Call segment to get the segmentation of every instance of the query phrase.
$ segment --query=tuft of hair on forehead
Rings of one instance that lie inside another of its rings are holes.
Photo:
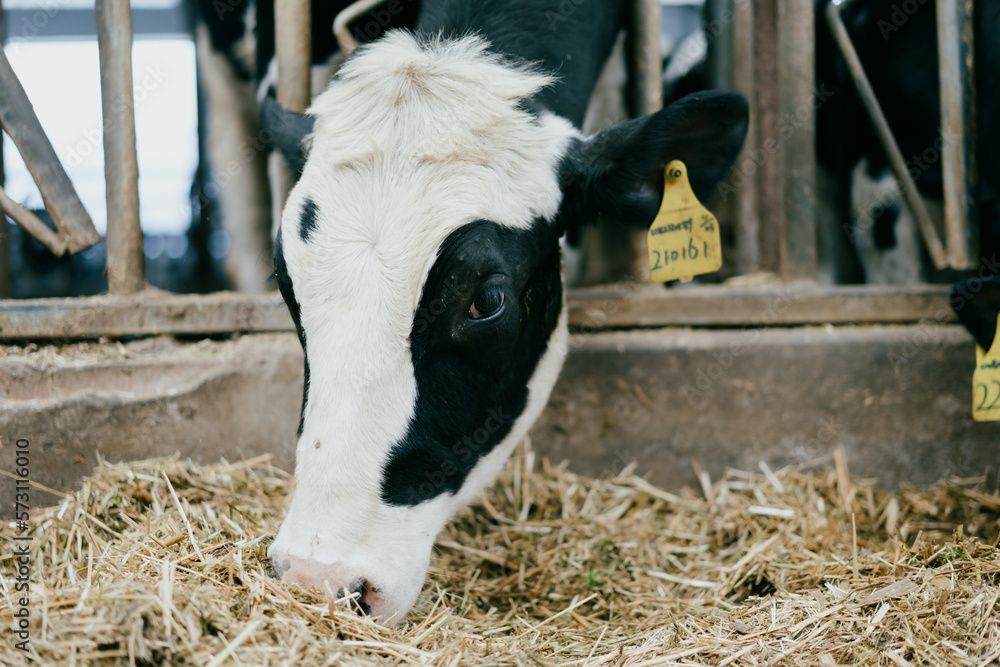
[[[398,29],[354,52],[327,89],[315,99],[308,113],[316,117],[314,140],[326,143],[325,149],[353,155],[413,148],[416,137],[427,158],[454,159],[458,154],[475,159],[469,148],[479,144],[485,149],[515,126],[533,122],[533,116],[521,108],[522,102],[554,82],[556,78],[539,72],[529,64],[515,63],[491,51],[489,42],[475,33],[453,40],[438,35],[420,36]]]

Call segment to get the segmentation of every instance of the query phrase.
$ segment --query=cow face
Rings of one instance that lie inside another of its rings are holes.
[[[671,115],[665,112],[586,141],[566,120],[524,103],[552,79],[489,55],[483,40],[421,41],[405,33],[396,33],[357,52],[310,111],[315,120],[311,149],[300,179],[288,199],[276,244],[276,273],[306,354],[306,382],[297,451],[295,493],[270,553],[276,572],[287,580],[354,597],[359,607],[384,622],[398,622],[417,598],[428,565],[432,543],[446,520],[490,482],[544,407],[567,350],[567,330],[561,274],[560,236],[566,227],[598,211],[654,216],[672,132]],[[739,137],[736,145],[704,152],[730,165],[746,126],[746,103],[732,95],[715,100],[700,124],[723,119],[714,136]]]

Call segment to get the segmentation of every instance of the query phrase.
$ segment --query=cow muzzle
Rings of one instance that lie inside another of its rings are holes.
[[[275,576],[287,582],[294,583],[306,588],[313,587],[325,593],[347,607],[365,615],[377,616],[384,622],[390,619],[383,618],[386,608],[380,590],[369,578],[356,572],[352,572],[336,564],[325,564],[314,560],[281,554],[272,548],[269,553]]]

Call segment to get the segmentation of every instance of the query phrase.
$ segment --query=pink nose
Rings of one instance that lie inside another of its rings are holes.
[[[360,612],[370,616],[373,606],[378,602],[379,592],[365,577],[345,572],[338,564],[323,564],[313,560],[277,554],[273,554],[271,560],[276,576],[287,582],[295,583],[305,588],[314,587],[327,594],[332,594],[338,600],[349,599],[348,605]]]

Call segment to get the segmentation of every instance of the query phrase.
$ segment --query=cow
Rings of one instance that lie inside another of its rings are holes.
[[[934,272],[917,225],[907,206],[824,16],[830,0],[816,0],[816,81],[825,98],[817,112],[817,149],[824,200],[818,219],[822,258],[820,281],[834,283],[915,284],[933,280],[948,281],[951,274]],[[857,0],[843,10],[842,17],[911,173],[933,218],[943,219],[942,145],[935,3],[888,0]],[[955,284],[949,300],[962,322],[981,346],[987,349],[995,339],[1000,298],[1000,171],[992,154],[1000,144],[1000,89],[994,83],[1000,75],[1000,42],[994,38],[993,29],[1000,24],[1000,2],[981,2],[974,4],[974,50],[977,128],[976,157],[978,178],[971,192],[975,205],[981,260],[971,276]],[[706,87],[704,35],[699,35],[673,56],[664,76],[664,102]]]
[[[846,66],[833,46],[826,25],[817,28],[817,77],[831,88],[831,102],[820,109],[818,117],[819,159],[842,180],[851,180],[852,235],[868,282],[915,283],[937,277],[930,268],[915,221],[906,205],[846,71]],[[844,19],[911,173],[935,218],[943,219],[942,146],[935,3],[899,3],[892,0],[860,0],[844,11]],[[978,174],[970,194],[974,201],[978,230],[980,258],[973,275],[958,282],[951,291],[950,302],[958,316],[980,346],[988,350],[995,339],[1000,304],[1000,168],[992,155],[1000,144],[1000,90],[994,85],[1000,74],[1000,44],[993,35],[1000,22],[1000,2],[979,2],[973,7],[976,137],[974,160]]]
[[[817,210],[818,236],[821,260],[820,281],[826,283],[914,284],[932,281],[946,282],[954,276],[933,270],[917,225],[904,201],[894,175],[825,18],[831,0],[815,0],[816,87],[819,92],[817,115],[817,146],[822,204]],[[844,8],[841,15],[910,171],[933,218],[943,220],[942,149],[936,17],[933,1],[856,0]],[[1000,22],[1000,2],[979,2],[974,6],[978,181],[973,190],[982,255],[987,260],[1000,250],[1000,173],[990,152],[1000,145],[1000,91],[993,83],[1000,75],[1000,44],[991,33]],[[706,87],[706,37],[703,33],[692,36],[672,55],[664,74],[664,103]]]
[[[305,380],[296,451],[295,490],[269,553],[276,576],[344,598],[383,623],[399,623],[414,603],[423,584],[435,537],[452,515],[478,497],[543,410],[568,350],[568,330],[562,270],[563,237],[600,216],[638,227],[650,225],[662,199],[665,165],[676,158],[686,162],[696,196],[707,198],[727,172],[743,144],[748,124],[748,102],[738,93],[714,91],[691,95],[652,115],[629,120],[589,136],[580,132],[590,93],[620,28],[626,24],[627,3],[609,0],[423,0],[412,30],[395,30],[353,52],[304,117],[283,110],[267,99],[262,112],[278,143],[302,172],[287,200],[275,240],[274,273],[303,347]]]
[[[865,283],[908,284],[949,278],[933,271],[912,216],[903,198],[839,51],[835,47],[824,17],[828,0],[817,1],[817,80],[830,93],[828,101],[817,110],[818,158],[837,183],[842,184],[839,211],[853,219],[840,238],[849,238],[857,250]],[[893,0],[858,0],[842,11],[843,19],[909,169],[934,218],[943,219],[942,148],[936,12],[933,2],[900,3]],[[977,213],[981,252],[985,261],[1000,250],[1000,172],[990,154],[1000,143],[998,124],[1000,95],[993,83],[1000,74],[1000,46],[992,33],[1000,21],[1000,3],[980,2],[974,8],[977,142],[978,181],[971,192]]]

